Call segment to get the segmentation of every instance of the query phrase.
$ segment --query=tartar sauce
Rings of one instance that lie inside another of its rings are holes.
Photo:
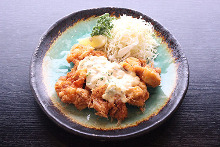
[[[124,70],[124,68],[117,63],[108,61],[104,56],[88,56],[81,60],[78,65],[77,69],[82,69],[86,68],[87,69],[86,82],[87,87],[91,89],[107,84],[108,85],[106,90],[102,97],[104,99],[110,102],[114,102],[114,98],[116,95],[119,96],[122,101],[122,102],[126,103],[127,101],[125,94],[126,91],[132,87],[137,86],[140,82],[140,80],[138,76],[133,72],[128,72]]]

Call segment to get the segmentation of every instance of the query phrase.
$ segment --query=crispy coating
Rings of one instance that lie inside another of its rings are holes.
[[[145,82],[139,82],[141,83],[137,86],[133,87],[126,91],[126,96],[129,100],[128,101],[129,104],[134,105],[139,107],[143,107],[145,105],[145,101],[149,98],[149,92],[147,90],[147,86],[143,83]]]
[[[89,107],[92,108],[93,108],[97,111],[96,115],[97,115],[108,118],[108,114],[111,116],[109,117],[116,118],[118,120],[124,120],[127,116],[127,108],[125,104],[126,103],[121,102],[121,101],[116,95],[114,103],[111,103],[103,99],[102,100],[102,95],[104,94],[107,87],[107,85],[102,85],[92,90],[91,99],[91,103]]]
[[[72,62],[77,66],[80,60],[82,60],[86,57],[91,55],[94,56],[103,56],[107,57],[106,53],[105,53],[102,51],[95,51],[93,47],[89,46],[84,46],[79,44],[75,44],[71,49],[69,54],[67,55],[67,59],[66,59],[68,63]]]
[[[115,118],[120,121],[124,120],[127,116],[127,112],[128,114],[126,104],[121,101],[120,99],[116,99],[110,110],[109,115],[113,118]]]
[[[87,108],[92,108],[96,110],[96,115],[107,118],[109,116],[116,119],[120,121],[124,120],[127,116],[128,112],[127,109],[126,104],[121,101],[120,96],[116,94],[113,98],[114,102],[110,103],[110,102],[102,98],[102,96],[105,92],[108,85],[107,84],[91,89],[86,86],[86,79],[87,69],[77,69],[78,63],[82,60],[87,56],[103,56],[107,57],[105,52],[99,51],[95,51],[94,48],[77,44],[73,46],[70,52],[67,57],[67,61],[75,64],[69,73],[65,76],[60,77],[55,85],[55,89],[62,102],[71,104],[70,103],[74,104],[77,109],[81,110]],[[153,87],[160,85],[160,72],[161,72],[160,68],[154,68],[147,65],[145,60],[129,57],[125,61],[120,63],[125,70],[135,72],[137,76],[139,76],[142,81],[137,85],[129,89],[125,93],[125,95],[128,100],[126,103],[139,107],[142,111],[145,105],[145,101],[149,98],[149,94],[146,84]]]
[[[85,109],[88,105],[90,101],[90,92],[82,87],[85,81],[86,77],[86,70],[80,70],[76,71],[76,68],[74,68],[66,75],[68,76],[63,76],[59,78],[55,85],[55,89],[62,102],[67,103],[73,103],[76,107],[76,108],[80,110]]]
[[[130,57],[125,60],[125,61],[120,63],[121,66],[128,71],[131,71],[136,73],[141,79],[142,80],[148,85],[152,87],[156,87],[160,85],[161,79],[160,75],[159,74],[161,73],[161,69],[160,68],[156,68],[148,66],[144,60],[137,59],[137,58]]]
[[[136,69],[136,73],[144,82],[150,86],[155,88],[156,87],[160,85],[161,79],[160,75],[159,74],[155,69],[148,66],[143,67],[139,66],[137,66]]]
[[[98,112],[95,114],[103,117],[106,117],[107,119],[108,115],[109,108],[108,106],[108,102],[103,99],[102,100],[102,95],[104,94],[107,87],[107,85],[102,85],[104,86],[100,86],[92,90],[91,98],[91,102],[89,106],[91,108],[93,108]]]

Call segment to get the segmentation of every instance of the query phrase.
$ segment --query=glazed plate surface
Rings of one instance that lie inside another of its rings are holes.
[[[69,131],[83,136],[101,139],[122,139],[138,135],[151,130],[166,120],[179,106],[188,88],[188,76],[189,74],[187,61],[176,39],[162,26],[157,22],[145,15],[133,10],[121,8],[99,8],[80,11],[67,16],[55,23],[43,37],[32,58],[30,76],[30,82],[37,101],[46,114],[56,123],[60,126]],[[156,88],[148,88],[151,97],[146,102],[145,111],[141,112],[137,107],[128,106],[128,117],[117,126],[117,120],[110,121],[112,119],[101,118],[95,115],[95,109],[85,109],[81,111],[77,110],[72,104],[63,104],[56,94],[54,87],[56,82],[60,76],[65,76],[74,65],[67,63],[66,58],[67,55],[74,44],[78,43],[77,39],[84,38],[89,36],[96,22],[98,17],[104,13],[108,13],[112,16],[119,17],[124,14],[137,18],[141,18],[148,22],[151,22],[154,27],[156,34],[155,39],[159,42],[158,53],[159,53],[155,61],[155,67],[161,67],[161,85]]]

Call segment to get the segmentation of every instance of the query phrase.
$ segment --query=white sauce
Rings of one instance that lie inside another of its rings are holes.
[[[109,61],[103,56],[97,57],[99,56],[88,56],[79,62],[78,69],[82,69],[86,68],[87,70],[86,85],[91,89],[107,84],[108,86],[105,92],[105,94],[103,94],[102,98],[109,101],[110,102],[114,102],[114,97],[115,95],[119,95],[122,102],[126,103],[127,101],[125,94],[126,90],[127,90],[139,84],[140,80],[138,76],[133,72],[128,72],[123,69],[118,63]]]

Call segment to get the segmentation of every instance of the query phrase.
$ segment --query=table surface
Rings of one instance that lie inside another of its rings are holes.
[[[47,1],[43,0],[31,1],[13,1],[1,0],[0,5],[0,146],[92,146],[97,145],[116,146],[126,145],[133,146],[137,145],[144,146],[220,146],[220,75],[220,8],[220,1],[174,1],[148,1],[140,0],[130,1],[120,0],[68,1]],[[29,80],[29,70],[30,60],[33,52],[37,46],[42,35],[51,25],[61,18],[71,13],[84,9],[110,6],[130,8],[141,12],[151,17],[156,20],[169,30],[177,39],[181,45],[189,63],[190,72],[189,87],[183,102],[175,114],[161,126],[147,134],[134,138],[123,141],[106,142],[86,139],[72,134],[59,127],[49,119],[39,107],[30,89]]]

